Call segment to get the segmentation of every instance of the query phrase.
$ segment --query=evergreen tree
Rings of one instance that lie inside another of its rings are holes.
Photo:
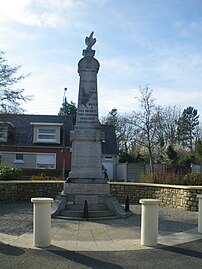
[[[202,163],[202,140],[200,139],[198,139],[195,144],[195,150],[196,160],[199,164]]]
[[[177,128],[177,133],[178,139],[181,144],[185,150],[187,147],[190,151],[194,151],[193,150],[194,141],[196,133],[196,128],[199,124],[199,115],[197,114],[197,110],[190,106],[183,110],[183,112],[182,115],[177,122],[178,127]]]
[[[76,122],[76,117],[77,109],[75,103],[71,101],[69,104],[67,101],[65,96],[64,101],[62,104],[62,108],[61,106],[59,113],[57,114],[60,116],[68,115],[66,116],[72,116],[73,120],[73,124],[77,123]]]
[[[168,163],[172,168],[176,168],[177,166],[178,158],[178,154],[173,148],[171,145],[169,145],[166,150],[166,154],[168,158]]]
[[[19,70],[21,67],[20,65],[14,66],[9,65],[4,57],[4,52],[0,51],[0,113],[21,113],[25,111],[20,107],[22,101],[25,102],[29,100],[31,100],[31,96],[25,96],[24,93],[24,89],[14,89],[14,86],[19,82],[23,80],[27,75],[18,75]]]
[[[106,117],[104,117],[101,119],[102,123],[112,125],[116,128],[114,129],[118,129],[119,127],[119,116],[118,112],[116,108],[113,108],[108,114]]]

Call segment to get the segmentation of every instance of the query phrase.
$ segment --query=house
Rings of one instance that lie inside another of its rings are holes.
[[[109,178],[114,178],[114,180],[117,176],[117,169],[116,167],[118,163],[118,152],[119,154],[118,147],[116,137],[115,130],[113,125],[101,125],[103,129],[105,136],[105,138],[102,144],[102,163],[106,170]]]
[[[42,115],[10,114],[0,114],[0,160],[6,165],[26,169],[25,171],[36,169],[44,169],[51,175],[55,175],[59,176],[63,175],[67,176],[71,168],[71,152],[70,131],[73,129],[72,116]],[[105,134],[105,139],[102,144],[103,164],[107,170],[109,177],[115,177],[115,175],[118,151],[114,127],[109,125],[102,125],[101,127]]]

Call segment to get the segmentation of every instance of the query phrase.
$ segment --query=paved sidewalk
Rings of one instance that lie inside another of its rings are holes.
[[[111,254],[112,256],[111,260],[114,261],[114,256],[117,252],[123,255],[128,255],[132,253],[140,253],[164,250],[171,248],[170,253],[176,248],[183,244],[192,246],[194,241],[201,246],[202,240],[202,235],[197,232],[198,212],[187,212],[179,209],[165,208],[160,208],[159,213],[159,229],[158,246],[155,248],[140,246],[140,229],[141,207],[138,205],[130,207],[133,213],[131,217],[124,219],[117,219],[97,221],[74,221],[68,220],[52,219],[51,238],[51,246],[44,250],[50,253],[72,253],[76,254],[86,252],[96,255],[108,253],[108,259]],[[33,246],[32,229],[32,203],[0,203],[0,254],[2,249],[6,250],[6,246],[10,246],[11,249],[16,248],[16,251],[20,249],[25,251],[42,251],[39,256],[45,251]],[[194,250],[190,249],[189,253],[193,253],[191,257],[197,256],[197,263],[202,267],[202,254],[201,249]],[[82,265],[80,263],[75,267],[66,267],[69,268],[108,268],[106,264],[102,264],[103,267],[78,267]],[[143,267],[130,267],[119,267],[122,268],[145,268]],[[29,267],[32,268],[52,268],[50,267]],[[164,268],[170,268],[165,265]],[[8,268],[4,266],[0,268]],[[11,266],[10,268],[16,268]],[[130,256],[131,262],[132,257]],[[73,256],[70,260],[74,258]]]

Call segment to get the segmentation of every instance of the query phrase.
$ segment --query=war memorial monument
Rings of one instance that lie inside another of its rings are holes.
[[[94,58],[95,52],[92,48],[96,41],[92,33],[85,39],[86,49],[83,50],[83,57],[78,64],[78,72],[80,77],[77,114],[76,119],[76,124],[73,131],[71,131],[70,137],[72,144],[72,155],[71,170],[67,179],[64,184],[64,188],[61,194],[55,200],[53,207],[53,217],[72,218],[92,218],[119,217],[127,216],[128,213],[126,213],[116,199],[112,197],[109,191],[109,185],[107,184],[102,166],[102,141],[104,141],[104,134],[101,130],[101,126],[98,117],[98,105],[97,82],[97,75],[100,65],[98,61]]]

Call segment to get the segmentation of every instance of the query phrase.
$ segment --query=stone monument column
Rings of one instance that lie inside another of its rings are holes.
[[[97,74],[100,66],[98,61],[94,58],[95,50],[92,50],[92,46],[96,41],[96,40],[91,33],[90,37],[86,37],[86,42],[87,48],[83,52],[83,58],[79,61],[78,66],[78,71],[80,78],[79,87],[78,104],[76,122],[74,129],[71,133],[72,149],[72,158],[71,171],[69,175],[69,181],[73,182],[77,182],[82,180],[82,182],[90,182],[96,179],[97,182],[104,181],[104,174],[102,170],[102,141],[104,140],[104,136],[100,129],[100,124],[98,118],[98,108],[97,85]]]
[[[88,205],[88,218],[123,216],[127,215],[123,210],[116,199],[111,196],[108,184],[105,179],[102,167],[102,142],[104,139],[104,134],[101,130],[101,126],[98,117],[98,106],[97,83],[97,74],[99,70],[99,62],[94,58],[95,52],[92,48],[96,41],[92,32],[89,37],[86,37],[85,42],[87,46],[85,50],[83,50],[83,57],[78,64],[78,72],[80,77],[79,86],[78,104],[76,120],[76,124],[70,135],[72,143],[72,152],[71,171],[68,178],[64,184],[64,188],[62,193],[55,201],[52,216],[60,216],[64,218],[81,218],[83,214],[84,203]]]

